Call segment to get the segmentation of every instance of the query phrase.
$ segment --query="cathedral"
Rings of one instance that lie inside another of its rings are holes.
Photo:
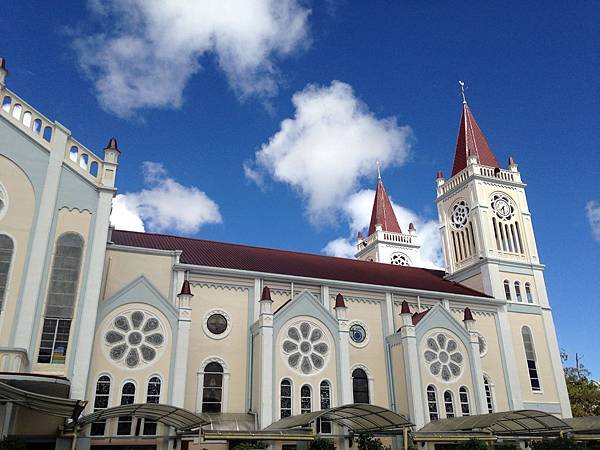
[[[369,432],[396,449],[414,442],[432,448],[472,438],[515,441],[574,429],[556,334],[524,183],[516,161],[511,157],[505,167],[494,155],[467,102],[463,101],[454,159],[448,178],[440,170],[435,178],[436,201],[446,269],[419,268],[419,230],[412,225],[398,222],[380,176],[367,233],[358,235],[355,260],[168,235],[114,230],[110,225],[111,204],[116,192],[121,149],[112,137],[100,156],[77,140],[65,125],[42,114],[6,86],[7,69],[4,59],[0,60],[0,435],[22,438],[30,449],[156,449],[225,450],[244,443],[276,450],[304,449],[317,437],[330,438],[338,449],[351,448],[354,433]]]

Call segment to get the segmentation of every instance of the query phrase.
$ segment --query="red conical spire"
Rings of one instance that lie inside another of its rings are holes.
[[[457,141],[453,166],[452,171],[452,176],[464,169],[467,165],[468,156],[473,155],[478,156],[479,164],[492,167],[499,167],[499,164],[494,155],[467,104],[466,101],[463,101],[463,109],[458,136]]]
[[[385,232],[386,231],[401,233],[401,230],[397,220],[390,201],[385,190],[381,177],[379,177],[377,187],[368,234],[371,235],[375,230],[375,225],[380,224]]]

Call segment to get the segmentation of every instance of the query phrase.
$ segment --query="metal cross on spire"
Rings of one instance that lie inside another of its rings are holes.
[[[378,159],[376,162],[378,175],[378,179],[381,179],[380,166],[380,162]]]
[[[461,93],[463,100],[463,104],[467,104],[466,98],[465,95],[465,82],[459,80],[459,84],[461,88]]]

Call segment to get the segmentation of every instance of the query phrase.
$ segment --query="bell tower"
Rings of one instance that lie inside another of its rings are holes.
[[[526,302],[533,299],[536,282],[533,278],[527,281],[514,279],[513,274],[533,273],[544,268],[540,263],[523,182],[515,160],[511,157],[506,168],[500,166],[466,101],[463,96],[462,112],[451,176],[446,180],[440,170],[437,175],[437,203],[446,269],[449,279],[466,284],[495,297]],[[505,280],[508,281],[508,291],[505,291]]]
[[[408,225],[408,233],[403,233],[401,229],[382,181],[380,173],[378,171],[378,181],[367,238],[363,238],[362,232],[358,233],[357,249],[356,258],[371,261],[406,266],[418,266],[420,262],[420,246],[417,242],[416,230],[412,222]]]

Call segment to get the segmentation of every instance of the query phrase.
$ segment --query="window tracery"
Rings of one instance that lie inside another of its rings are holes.
[[[289,366],[306,375],[318,372],[324,367],[327,358],[329,354],[329,345],[326,341],[324,333],[319,327],[307,321],[303,321],[300,323],[289,327],[286,333],[286,336],[282,343],[282,350]]]
[[[402,253],[393,253],[391,257],[391,264],[394,265],[406,266],[410,266],[410,260],[407,255],[406,255]]]
[[[460,377],[462,372],[462,366],[464,362],[464,357],[458,348],[457,342],[453,339],[449,337],[444,333],[436,333],[428,338],[426,342],[426,349],[423,356],[431,374],[445,382],[449,382]]]

